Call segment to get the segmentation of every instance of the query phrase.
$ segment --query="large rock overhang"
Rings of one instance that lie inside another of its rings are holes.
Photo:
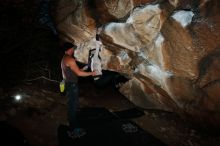
[[[175,112],[188,117],[197,123],[205,124],[202,126],[219,127],[218,122],[220,122],[220,111],[219,106],[220,100],[219,96],[220,82],[220,69],[219,65],[220,61],[219,35],[220,29],[220,11],[218,8],[220,4],[219,0],[205,0],[198,2],[187,0],[183,2],[178,0],[160,1],[144,0],[138,1],[134,0],[102,1],[96,0],[80,1],[74,0],[70,1],[66,0],[57,0],[57,5],[56,24],[60,37],[64,41],[68,41],[73,42],[78,45],[76,57],[80,62],[87,63],[89,49],[94,48],[95,34],[99,31],[104,48],[101,52],[103,69],[114,71],[119,73],[127,77],[129,81],[122,85],[119,91],[123,94],[136,105],[145,109],[157,109]]]

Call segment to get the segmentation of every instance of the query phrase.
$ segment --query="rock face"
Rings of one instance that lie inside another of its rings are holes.
[[[220,12],[219,8],[220,4],[219,0],[208,0],[196,1],[188,0],[184,1],[176,0],[163,1],[137,0],[103,0],[105,1],[95,0],[80,1],[74,0],[70,1],[66,0],[57,0],[56,25],[62,40],[66,41],[75,42],[78,46],[76,58],[83,63],[87,63],[89,49],[94,48],[95,34],[100,33],[104,48],[101,53],[103,69],[117,71],[130,79],[120,88],[120,92],[136,105],[148,109],[158,109],[176,112],[205,127],[219,127],[220,117],[219,100],[220,94],[220,69],[219,65],[220,61],[220,48],[219,44],[220,40],[219,34],[220,30]]]

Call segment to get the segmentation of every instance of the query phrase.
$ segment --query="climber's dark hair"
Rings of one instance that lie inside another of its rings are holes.
[[[62,50],[65,51],[66,51],[71,48],[76,49],[78,47],[76,45],[69,42],[65,42],[62,46]]]

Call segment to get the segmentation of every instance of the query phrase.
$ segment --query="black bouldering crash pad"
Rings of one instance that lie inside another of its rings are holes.
[[[111,112],[104,108],[85,108],[87,109],[83,109],[78,112],[80,123],[82,128],[86,129],[87,133],[86,135],[80,138],[73,139],[68,136],[67,132],[69,129],[69,127],[65,125],[60,125],[58,128],[58,138],[60,146],[68,146],[72,145],[77,146],[116,146],[114,145],[123,146],[164,146],[165,144],[146,131],[142,129],[137,125],[133,122],[128,119],[123,119],[118,116],[114,113]]]

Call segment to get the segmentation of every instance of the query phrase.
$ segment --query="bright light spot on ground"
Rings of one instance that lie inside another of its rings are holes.
[[[17,101],[21,100],[22,96],[21,98],[21,95],[16,95],[15,98]]]

